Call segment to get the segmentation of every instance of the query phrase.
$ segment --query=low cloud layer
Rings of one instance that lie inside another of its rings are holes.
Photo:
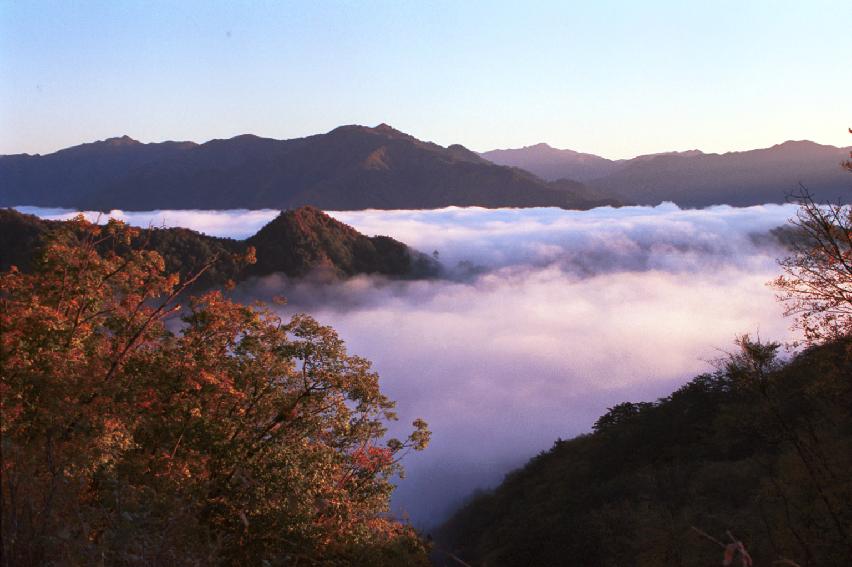
[[[244,239],[256,233],[259,229],[277,216],[279,211],[270,209],[256,210],[237,209],[239,210],[176,210],[130,211],[113,210],[106,214],[94,211],[82,211],[83,215],[91,222],[104,222],[109,218],[114,218],[138,227],[182,227],[192,229],[209,235],[239,239]],[[14,208],[23,213],[36,215],[49,220],[68,220],[81,212],[72,209],[19,206]]]
[[[388,211],[330,212],[332,216],[367,234],[387,234],[427,253],[437,250],[442,261],[451,268],[461,262],[494,268],[513,266],[546,266],[556,262],[574,271],[589,272],[659,269],[705,271],[707,262],[750,261],[749,253],[753,246],[751,234],[761,234],[786,222],[795,212],[795,207],[788,205],[771,205],[743,208],[721,206],[698,210],[692,209],[682,210],[669,202],[656,207],[599,208],[588,211],[570,211],[554,208],[517,209],[448,208],[436,211]]]
[[[740,332],[759,332],[763,338],[787,340],[789,327],[765,282],[778,273],[776,258],[784,252],[769,239],[754,237],[786,222],[795,208],[780,206],[684,211],[666,205],[655,208],[600,209],[584,212],[543,209],[515,210],[449,209],[438,211],[376,211],[331,213],[366,234],[389,234],[425,252],[437,251],[451,278],[407,283],[363,276],[325,287],[275,276],[244,285],[243,292],[253,296],[287,295],[292,310],[306,310],[337,329],[353,351],[374,361],[388,393],[398,401],[403,423],[422,415],[435,432],[429,450],[407,458],[408,477],[400,483],[394,504],[423,526],[439,521],[475,489],[495,485],[505,473],[561,438],[585,432],[608,407],[625,400],[654,400],[707,369]]]
[[[757,332],[765,339],[787,340],[789,324],[765,283],[778,273],[776,258],[784,252],[768,238],[757,238],[795,214],[791,206],[681,210],[669,204],[656,207],[603,208],[585,212],[539,209],[333,212],[333,216],[368,234],[387,234],[430,254],[435,249],[449,273],[445,280],[397,281],[363,276],[336,283],[294,282],[276,275],[243,283],[236,292],[243,297],[288,296],[287,312],[306,311],[338,330],[351,352],[372,359],[387,393],[398,402],[400,435],[415,416],[427,419],[434,433],[431,448],[406,458],[408,474],[395,495],[395,510],[408,513],[422,527],[438,522],[475,489],[495,485],[506,472],[556,441],[587,431],[606,408],[624,400],[654,400],[710,367],[708,361],[719,357],[738,333]],[[211,234],[250,235],[269,211],[182,212],[163,211],[123,217],[131,222],[158,214]]]

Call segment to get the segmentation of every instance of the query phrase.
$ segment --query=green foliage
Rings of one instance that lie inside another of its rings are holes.
[[[763,344],[744,337],[738,340],[738,351],[723,361],[717,372],[699,376],[669,396],[654,403],[618,404],[596,422],[594,433],[560,442],[513,473],[494,491],[478,496],[444,525],[436,541],[471,565],[665,565],[704,566],[720,560],[720,551],[695,533],[690,526],[721,535],[728,529],[741,538],[759,566],[785,557],[803,566],[852,564],[852,381],[852,341],[848,337],[804,352],[785,365],[776,358],[777,344]]]

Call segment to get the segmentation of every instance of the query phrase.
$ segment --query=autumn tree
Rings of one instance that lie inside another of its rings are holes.
[[[235,303],[216,290],[188,300],[182,294],[205,270],[185,278],[165,272],[163,258],[155,252],[130,246],[137,232],[116,220],[101,228],[78,217],[50,238],[31,274],[12,269],[0,276],[0,323],[2,327],[2,563],[6,565],[205,565],[424,564],[425,548],[411,528],[386,516],[394,477],[402,472],[399,461],[405,451],[424,449],[430,437],[425,423],[418,419],[408,439],[383,441],[388,421],[396,419],[393,402],[383,395],[369,361],[349,354],[334,330],[302,314],[286,320],[266,308]]]
[[[852,334],[852,206],[843,202],[819,204],[807,189],[802,188],[794,197],[799,206],[796,217],[790,221],[796,230],[796,236],[792,242],[793,253],[780,261],[784,273],[771,283],[779,292],[779,299],[785,303],[785,315],[795,316],[795,326],[803,332],[806,344],[812,344]],[[852,173],[852,162],[848,161],[841,165]]]

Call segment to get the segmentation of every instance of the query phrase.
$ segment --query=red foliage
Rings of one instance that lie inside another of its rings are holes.
[[[136,231],[114,221],[102,229],[78,219],[50,241],[32,275],[13,270],[2,274],[2,381],[2,504],[4,564],[31,565],[50,563],[77,564],[255,564],[289,555],[314,562],[360,554],[379,556],[401,545],[412,552],[412,562],[424,560],[423,550],[412,530],[380,516],[387,511],[391,476],[400,471],[394,455],[409,447],[422,448],[429,438],[422,421],[407,442],[389,441],[387,448],[377,447],[394,404],[379,391],[378,378],[367,361],[348,355],[334,331],[303,315],[286,322],[270,312],[232,302],[216,291],[180,304],[179,295],[194,279],[166,273],[162,257],[146,250],[99,253],[110,242],[127,245]]]

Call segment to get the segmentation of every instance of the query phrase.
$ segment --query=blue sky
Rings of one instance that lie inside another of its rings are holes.
[[[792,138],[841,145],[852,144],[846,128],[852,125],[852,1],[759,1],[525,2],[188,2],[56,2],[0,0],[0,153],[46,153],[69,145],[124,134],[146,141],[173,139],[203,141],[247,132],[285,139],[327,131],[341,124],[386,122],[417,137],[444,144],[461,143],[477,151],[542,142],[616,158],[672,149],[723,151],[764,147]]]

